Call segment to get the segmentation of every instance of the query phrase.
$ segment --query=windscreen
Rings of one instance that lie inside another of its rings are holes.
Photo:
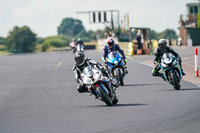
[[[92,68],[91,66],[86,66],[88,67],[84,68],[83,72],[88,78],[92,77],[93,73]]]
[[[109,54],[110,57],[115,58],[117,57],[117,52],[115,51],[111,52]]]
[[[172,54],[170,53],[167,53],[163,54],[162,58],[165,64],[168,64],[172,62]]]

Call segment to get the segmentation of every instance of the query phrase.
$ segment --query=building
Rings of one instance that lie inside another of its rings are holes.
[[[182,45],[187,45],[188,40],[190,39],[192,40],[192,44],[193,46],[198,45],[200,45],[200,2],[196,3],[189,3],[186,5],[187,13],[186,15],[180,15],[179,26],[179,36],[181,37],[182,41]]]

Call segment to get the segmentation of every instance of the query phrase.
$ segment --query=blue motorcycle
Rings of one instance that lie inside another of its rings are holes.
[[[117,79],[121,86],[125,85],[124,84],[124,81],[123,80],[125,76],[126,75],[124,65],[125,67],[125,63],[124,61],[117,51],[112,51],[114,52],[110,52],[107,57],[108,66],[108,70],[111,75],[112,76],[116,79]]]

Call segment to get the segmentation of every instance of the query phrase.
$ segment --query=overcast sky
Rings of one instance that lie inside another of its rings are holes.
[[[78,14],[75,12],[80,11],[103,10],[120,10],[120,17],[124,16],[125,14],[129,13],[130,24],[129,25],[133,27],[149,27],[157,32],[161,32],[167,28],[173,29],[177,31],[179,16],[182,14],[186,14],[186,3],[196,2],[193,0],[0,0],[0,36],[5,37],[7,36],[9,31],[15,26],[20,26],[20,27],[25,25],[30,27],[32,31],[36,33],[38,37],[45,37],[53,35],[57,35],[57,28],[60,24],[63,18],[70,17],[76,18],[81,20],[86,30],[90,30],[103,29],[105,26],[102,24],[89,24],[89,14]]]

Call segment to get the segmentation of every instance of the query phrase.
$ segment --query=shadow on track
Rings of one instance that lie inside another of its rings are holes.
[[[138,103],[132,104],[126,103],[128,104],[118,104],[111,106],[103,105],[89,106],[85,106],[82,108],[86,108],[90,107],[88,108],[102,107],[110,107],[108,108],[115,107],[122,107],[135,106],[143,106],[148,104],[142,104]]]
[[[112,106],[114,107],[118,107],[131,106],[139,106],[148,105],[146,104],[134,103],[136,104],[117,104]]]
[[[158,91],[178,91],[176,92],[181,91],[195,91],[193,90],[197,91],[200,91],[200,88],[180,88],[180,90],[175,90],[172,86],[172,88],[160,90]]]
[[[158,83],[154,84],[127,84],[123,86],[142,86],[155,85],[163,85],[165,83]]]
[[[188,90],[186,91],[193,90],[200,90],[200,88],[181,88],[180,91],[183,91]]]

